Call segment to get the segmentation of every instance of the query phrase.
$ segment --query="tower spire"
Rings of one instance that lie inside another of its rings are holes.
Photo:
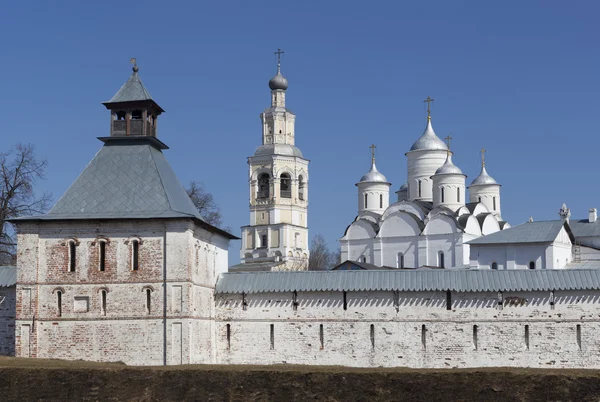
[[[372,165],[375,163],[375,151],[376,147],[373,143],[369,148],[371,149]]]
[[[426,100],[422,101],[426,103],[427,103],[427,115],[428,113],[427,119],[430,120],[431,120],[431,116],[430,103],[434,101],[434,99],[429,96],[428,96]]]
[[[481,160],[482,168],[486,167],[485,166],[485,155],[486,149],[484,148],[482,148],[480,152],[481,152]]]
[[[277,55],[277,72],[275,76],[269,81],[269,86],[272,91],[281,90],[285,91],[288,87],[288,82],[286,78],[281,74],[281,54],[285,54],[279,47],[276,52],[273,53]]]

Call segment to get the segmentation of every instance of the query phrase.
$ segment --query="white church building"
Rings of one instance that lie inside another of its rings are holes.
[[[509,224],[501,218],[500,185],[487,173],[482,149],[482,162],[481,173],[470,184],[467,197],[466,176],[452,161],[452,152],[433,130],[429,106],[425,131],[415,142],[407,153],[407,181],[397,192],[397,201],[389,206],[389,191],[391,184],[377,169],[373,152],[370,171],[356,184],[358,191],[358,217],[349,225],[340,241],[342,261],[352,260],[375,265],[402,268],[416,268],[426,266],[445,268],[469,267],[470,261],[470,241],[509,228]],[[427,98],[428,105],[432,98]]]

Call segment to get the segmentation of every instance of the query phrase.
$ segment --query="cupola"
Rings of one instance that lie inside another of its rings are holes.
[[[480,173],[471,183],[469,187],[470,202],[481,202],[487,207],[489,211],[501,219],[500,196],[500,189],[501,185],[492,177],[488,173],[486,169],[485,156],[486,149],[481,149],[481,169]]]
[[[358,206],[359,214],[366,211],[369,211],[382,214],[389,205],[389,188],[391,185],[383,174],[378,171],[375,162],[375,147],[374,143],[371,147],[371,168],[366,174],[362,176],[360,180],[356,185],[358,188]]]

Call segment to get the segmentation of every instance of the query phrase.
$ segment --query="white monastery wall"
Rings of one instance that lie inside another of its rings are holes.
[[[361,367],[396,366],[421,367],[475,367],[498,366],[600,368],[600,340],[596,335],[600,327],[597,311],[600,303],[600,292],[559,292],[469,293],[452,293],[449,301],[446,292],[400,292],[346,292],[345,297],[343,292],[297,293],[295,308],[292,293],[233,295],[217,295],[216,300],[216,362],[222,364],[282,364],[344,365]],[[452,309],[446,309],[448,300]]]

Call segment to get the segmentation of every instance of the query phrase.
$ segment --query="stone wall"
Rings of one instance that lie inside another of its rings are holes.
[[[590,368],[600,368],[600,339],[596,335],[600,329],[599,309],[600,291],[585,292],[473,293],[422,292],[418,293],[368,292],[297,293],[295,307],[293,294],[283,293],[238,295],[218,295],[216,299],[216,361],[223,364],[293,364],[338,365],[365,367],[484,367],[488,366]]]

